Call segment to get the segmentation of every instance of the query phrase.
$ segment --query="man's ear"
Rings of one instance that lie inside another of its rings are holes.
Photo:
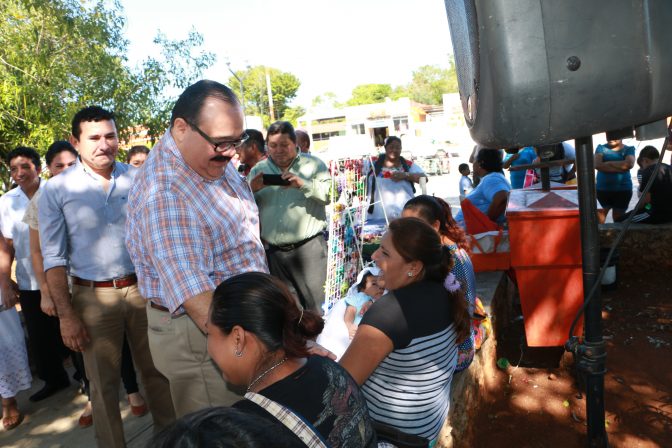
[[[188,123],[182,118],[177,118],[171,127],[171,134],[176,143],[181,143],[184,139],[186,135],[187,131],[189,127]]]
[[[71,134],[69,138],[69,141],[72,146],[79,152],[78,143],[79,145],[79,140],[76,138]]]

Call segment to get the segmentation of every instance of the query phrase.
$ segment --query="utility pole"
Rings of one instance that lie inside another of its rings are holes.
[[[272,122],[276,121],[273,102],[271,82],[270,75],[268,67],[265,67],[265,71],[267,91],[268,97],[270,118]]]
[[[245,115],[245,99],[243,82],[239,76],[231,69],[231,65],[230,60],[226,62],[227,67],[230,72],[235,78],[239,83],[240,90],[241,94],[241,104],[243,115],[244,117]]]

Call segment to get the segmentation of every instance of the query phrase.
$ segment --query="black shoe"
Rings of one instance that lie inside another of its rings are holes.
[[[29,397],[29,400],[33,402],[37,402],[45,399],[53,395],[57,392],[68,387],[70,383],[67,380],[64,382],[53,384],[46,383],[43,388],[34,394]]]

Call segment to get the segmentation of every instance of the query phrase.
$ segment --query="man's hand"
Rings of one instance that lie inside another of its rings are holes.
[[[336,355],[327,349],[322,346],[311,340],[306,341],[306,348],[311,355],[316,355],[329,358],[335,361],[336,359]]]
[[[50,295],[43,292],[41,295],[40,307],[43,313],[49,316],[58,317],[55,305]]]
[[[296,188],[298,189],[304,186],[304,181],[299,177],[291,173],[287,172],[283,174],[282,173],[282,178],[290,182],[290,185],[286,186],[286,188]]]
[[[9,309],[15,306],[18,301],[19,294],[18,285],[12,280],[10,280],[4,284],[1,289],[2,298],[2,302],[5,309]]]
[[[77,352],[83,352],[90,341],[88,333],[82,321],[75,314],[59,318],[62,338],[65,345],[70,349]]]
[[[395,181],[396,182],[403,181],[401,180],[411,181],[409,174],[410,173],[397,171],[391,174],[391,179]]]
[[[260,190],[264,188],[265,186],[263,182],[263,177],[264,173],[260,171],[255,177],[251,179],[250,184],[251,189],[253,193],[255,193]]]

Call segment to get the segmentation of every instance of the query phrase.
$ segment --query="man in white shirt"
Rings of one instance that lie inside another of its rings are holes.
[[[0,285],[3,295],[8,296],[14,294],[11,276],[11,265],[14,258],[16,262],[16,276],[19,292],[19,299],[25,320],[31,347],[39,376],[45,383],[44,387],[30,397],[30,401],[40,401],[67,387],[70,383],[62,362],[68,352],[62,341],[58,319],[43,313],[40,307],[41,296],[38,283],[32,267],[29,242],[29,227],[22,220],[30,200],[42,185],[39,175],[41,167],[40,155],[33,148],[19,147],[9,153],[6,160],[10,168],[11,177],[18,187],[9,191],[0,198],[0,230],[9,248],[9,252],[0,254]]]

